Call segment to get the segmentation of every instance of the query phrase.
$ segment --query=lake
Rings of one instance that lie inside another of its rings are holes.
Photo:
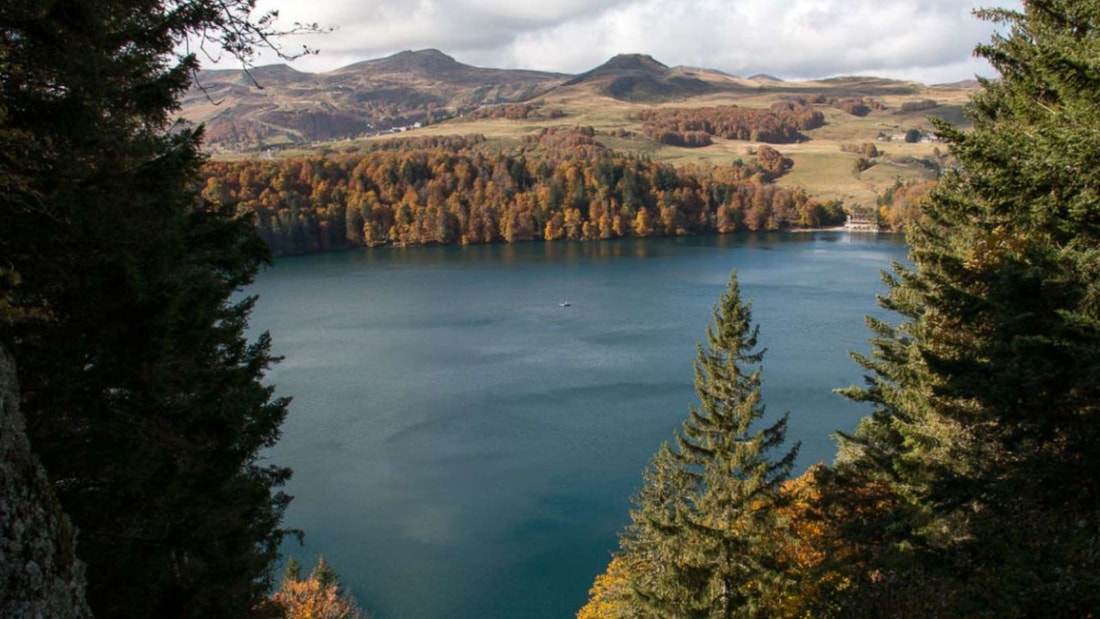
[[[692,361],[731,269],[737,268],[744,298],[751,301],[765,354],[763,394],[770,416],[791,412],[788,440],[803,442],[798,469],[834,458],[833,431],[852,428],[865,410],[830,392],[834,388],[862,382],[862,373],[846,351],[868,349],[864,315],[882,315],[873,298],[884,289],[878,273],[906,256],[901,237],[821,232],[790,234],[751,234],[600,242],[373,249],[284,259],[260,275],[250,292],[260,295],[251,326],[272,332],[275,352],[286,357],[268,376],[281,394],[294,397],[281,442],[267,455],[296,472],[287,489],[295,497],[284,524],[306,531],[305,546],[285,545],[309,569],[318,554],[325,556],[360,602],[377,619],[566,618],[583,605],[594,576],[605,568],[648,460],[685,417],[694,399]]]

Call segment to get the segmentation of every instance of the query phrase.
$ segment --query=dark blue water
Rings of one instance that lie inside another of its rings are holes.
[[[605,567],[648,458],[680,423],[694,399],[692,367],[695,351],[732,268],[738,269],[744,297],[752,300],[764,347],[764,396],[770,414],[791,412],[789,440],[803,442],[799,468],[834,457],[833,430],[852,428],[864,411],[830,391],[862,380],[846,351],[867,349],[864,315],[878,313],[873,296],[882,291],[878,272],[906,255],[899,238],[826,233],[737,235],[636,241],[364,250],[281,260],[259,278],[252,291],[260,295],[252,326],[272,331],[276,352],[287,357],[269,376],[281,394],[295,397],[282,439],[270,458],[295,470],[286,525],[306,530],[306,547],[286,546],[307,566],[322,553],[376,619],[570,618],[585,601],[594,576]]]

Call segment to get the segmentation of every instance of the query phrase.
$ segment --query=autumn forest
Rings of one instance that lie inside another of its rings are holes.
[[[951,111],[914,86],[878,83],[874,96],[858,94],[863,78],[822,80],[836,95],[790,96],[782,84],[662,64],[647,56],[627,55],[574,78],[531,72],[512,88],[483,83],[488,74],[439,53],[403,52],[384,62],[404,85],[366,95],[353,93],[354,74],[334,72],[330,102],[361,99],[397,118],[409,96],[459,136],[425,130],[423,137],[352,140],[343,129],[367,127],[361,115],[322,122],[319,109],[268,114],[264,130],[238,129],[226,116],[217,131],[261,144],[272,135],[305,137],[298,123],[321,125],[339,142],[309,145],[309,152],[216,156],[204,150],[204,127],[176,120],[184,97],[209,110],[220,105],[196,81],[201,66],[188,41],[215,43],[246,66],[284,35],[319,32],[315,23],[281,29],[250,0],[32,1],[0,3],[0,558],[0,615],[19,617],[362,617],[363,612],[323,558],[306,578],[295,560],[278,579],[284,544],[302,534],[284,524],[292,469],[269,459],[292,405],[267,379],[279,360],[269,334],[250,330],[255,279],[273,257],[363,247],[601,240],[835,227],[852,214],[885,230],[904,231],[909,260],[882,274],[881,317],[867,318],[868,351],[851,355],[864,380],[838,392],[867,413],[856,427],[838,432],[835,460],[797,474],[798,445],[787,442],[787,416],[765,416],[761,388],[766,347],[734,270],[714,307],[693,365],[697,402],[648,463],[605,572],[596,576],[580,618],[887,617],[1095,617],[1100,605],[1100,284],[1100,2],[1025,0],[1020,8],[975,11],[1002,30],[975,50],[1000,76],[979,81]],[[421,98],[405,77],[425,68],[458,77],[447,96]],[[841,188],[821,199],[799,183],[839,179]],[[598,101],[584,112],[606,123],[573,122],[578,98]],[[769,97],[762,105],[727,105],[729,93]],[[225,97],[251,89],[221,81]],[[278,66],[269,75],[308,80]],[[630,398],[654,395],[630,382]],[[966,117],[966,126],[925,112]]]
[[[259,233],[277,254],[294,254],[357,246],[511,242],[537,240],[587,240],[833,226],[845,221],[841,205],[817,203],[801,191],[778,187],[772,181],[788,169],[792,162],[767,145],[759,146],[754,159],[720,168],[675,167],[613,152],[598,144],[591,129],[546,130],[527,141],[522,153],[487,153],[477,138],[428,138],[387,144],[366,152],[273,161],[256,160],[208,164],[204,169],[204,198],[235,206],[239,213],[255,213]]]

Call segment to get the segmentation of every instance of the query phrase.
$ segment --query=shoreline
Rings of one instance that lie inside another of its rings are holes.
[[[816,228],[792,228],[784,230],[776,230],[770,232],[786,232],[797,233],[820,232],[842,232],[857,233],[880,234],[890,234],[888,235],[902,234],[901,232],[878,229],[853,229],[843,226]]]
[[[842,226],[806,228],[786,228],[774,230],[755,230],[739,229],[732,232],[710,232],[698,234],[674,235],[653,235],[645,237],[628,236],[605,239],[558,239],[554,240],[534,239],[511,241],[497,240],[486,243],[443,243],[407,244],[385,243],[374,245],[359,245],[332,247],[315,251],[285,253],[272,251],[272,258],[285,258],[368,249],[395,248],[404,249],[434,247],[463,246],[516,245],[532,243],[554,244],[559,243],[598,243],[628,240],[699,237],[704,236],[720,236],[742,234],[802,234],[824,232],[887,235],[903,235],[902,232],[875,230],[850,229]]]

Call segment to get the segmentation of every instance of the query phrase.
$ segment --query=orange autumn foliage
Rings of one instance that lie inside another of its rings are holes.
[[[300,577],[298,562],[291,556],[279,590],[269,597],[270,605],[275,607],[275,614],[286,619],[366,619],[369,615],[361,610],[352,596],[343,589],[336,573],[322,556],[316,566],[307,578]]]
[[[711,144],[710,135],[726,139],[745,140],[774,143],[791,143],[800,141],[803,137],[800,131],[821,127],[824,123],[824,114],[802,101],[790,100],[774,104],[768,109],[751,108],[734,105],[693,108],[656,108],[637,112],[636,117],[644,122],[642,134],[665,144],[688,147],[705,146]]]
[[[880,198],[880,218],[887,228],[894,231],[903,231],[908,223],[920,217],[920,204],[928,198],[933,190],[938,186],[938,181],[933,180],[915,181],[907,183],[899,183],[885,192]]]
[[[265,161],[210,162],[204,167],[200,185],[203,197],[253,216],[259,233],[276,255],[308,253],[350,247],[389,245],[469,244],[547,240],[596,240],[630,236],[664,236],[831,225],[843,221],[843,211],[812,201],[803,190],[781,187],[771,182],[789,168],[792,161],[770,147],[759,147],[756,160],[712,167],[686,166],[682,168],[616,153],[601,145],[591,127],[545,130],[526,139],[520,153],[486,153],[483,138],[441,137],[383,143],[366,150],[328,156]]]
[[[826,467],[818,463],[800,476],[784,483],[777,509],[780,525],[775,531],[779,560],[786,568],[787,577],[798,584],[783,590],[781,597],[766,601],[765,611],[769,617],[806,619],[817,616],[830,616],[835,596],[853,586],[849,575],[832,566],[839,563],[860,564],[868,548],[844,547],[841,527],[853,518],[866,519],[888,512],[898,499],[883,485],[869,482],[857,487],[846,485],[839,504],[836,496],[825,497],[836,489],[826,486]],[[589,600],[578,612],[577,619],[626,619],[639,616],[631,600],[631,579],[647,571],[640,559],[619,553],[610,562],[605,572],[597,576],[589,593]]]
[[[284,608],[286,619],[358,619],[364,616],[354,602],[339,594],[338,585],[333,584],[326,586],[313,578],[302,580],[286,580],[278,592],[272,596],[272,600]]]
[[[589,593],[589,600],[576,615],[577,619],[612,619],[630,617],[632,612],[629,600],[631,578],[642,572],[643,568],[638,560],[621,555],[615,555],[604,573],[597,576]]]

